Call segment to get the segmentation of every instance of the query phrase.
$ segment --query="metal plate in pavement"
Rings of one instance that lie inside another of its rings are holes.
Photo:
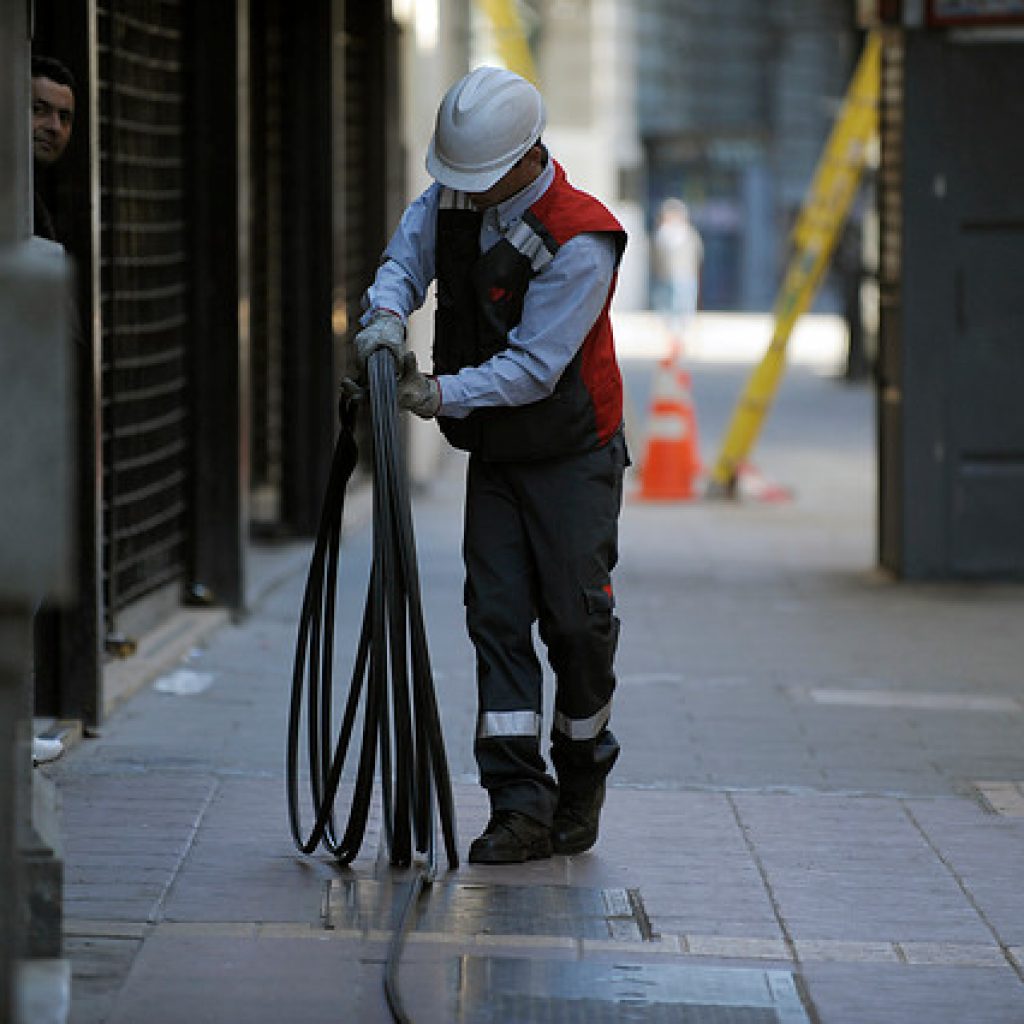
[[[459,959],[452,982],[457,994],[457,1024],[572,1024],[720,1024],[810,1024],[791,973],[785,971],[653,964],[633,965],[594,962],[543,961],[512,958],[464,956]]]
[[[546,885],[435,884],[422,902],[415,931],[451,935],[483,935],[552,936],[583,939],[611,939],[621,941],[651,940],[650,925],[638,891]],[[368,880],[342,878],[329,882],[324,918],[327,928],[367,931],[393,929],[406,899],[404,887]]]

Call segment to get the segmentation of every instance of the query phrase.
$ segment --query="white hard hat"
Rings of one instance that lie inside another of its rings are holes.
[[[426,158],[426,167],[431,176],[441,184],[459,191],[482,192],[490,188],[521,158],[540,137],[546,122],[544,102],[538,90],[529,81],[510,71],[492,67],[479,67],[452,86],[441,101]]]

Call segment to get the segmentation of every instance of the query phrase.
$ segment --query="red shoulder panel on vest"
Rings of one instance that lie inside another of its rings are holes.
[[[569,182],[562,167],[555,161],[555,179],[542,197],[530,208],[560,246],[578,234],[589,232],[609,232],[618,235],[617,244],[620,257],[626,243],[626,233],[614,215],[595,197],[572,186]]]

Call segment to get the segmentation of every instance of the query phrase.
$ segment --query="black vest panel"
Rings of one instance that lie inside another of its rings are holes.
[[[464,367],[477,366],[507,348],[507,335],[521,320],[526,291],[535,273],[531,260],[504,238],[481,256],[479,242],[482,213],[463,209],[438,210],[436,254],[437,300],[433,357],[435,374],[454,374]],[[480,408],[461,419],[441,416],[437,421],[450,444],[494,461],[529,461],[563,456],[599,446],[593,405],[580,376],[582,353],[577,351],[550,396],[524,406]],[[547,236],[549,248],[557,244]]]

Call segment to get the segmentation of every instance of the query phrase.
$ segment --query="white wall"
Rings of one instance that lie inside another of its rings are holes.
[[[636,115],[632,6],[622,0],[559,0],[545,5],[546,16],[540,29],[538,65],[541,86],[549,105],[549,125],[545,135],[553,153],[566,168],[572,183],[602,200],[616,215],[629,234],[629,243],[620,271],[614,307],[625,311],[645,308],[648,288],[648,249],[641,202],[635,197],[621,194],[621,181],[643,167]]]
[[[394,0],[394,14],[401,28],[401,75],[402,135],[406,158],[406,201],[411,200],[431,183],[423,163],[439,102],[449,85],[469,69],[467,0]],[[435,422],[409,416],[409,467],[414,485],[424,486],[436,475],[440,462],[450,451]],[[408,339],[421,367],[430,367],[434,297],[431,292],[421,309],[411,316],[408,326]]]

